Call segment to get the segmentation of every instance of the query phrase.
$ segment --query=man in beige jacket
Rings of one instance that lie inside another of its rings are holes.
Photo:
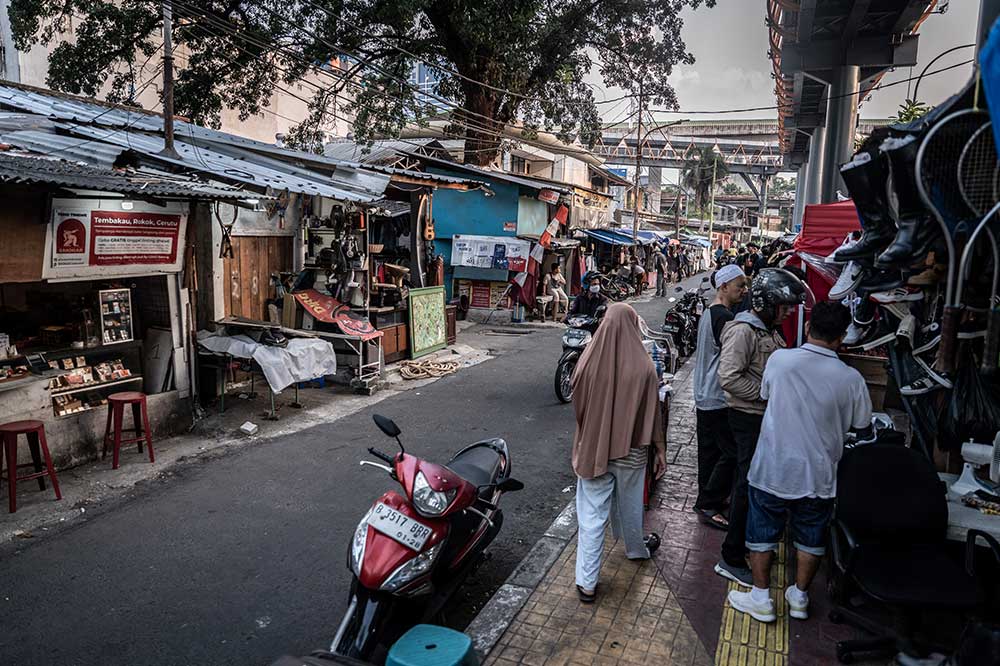
[[[751,310],[739,313],[722,331],[718,375],[727,402],[730,428],[736,445],[736,468],[729,517],[729,529],[722,547],[722,557],[715,567],[716,573],[746,587],[752,587],[752,575],[746,559],[746,529],[748,510],[748,473],[760,433],[766,402],[759,393],[767,359],[777,349],[785,346],[777,328],[804,301],[807,289],[799,279],[789,272],[781,269],[767,269],[759,272],[750,287]]]

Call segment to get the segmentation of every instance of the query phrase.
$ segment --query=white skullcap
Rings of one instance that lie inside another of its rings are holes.
[[[727,264],[721,268],[715,273],[714,280],[716,288],[720,288],[727,283],[740,277],[745,277],[743,270],[738,266],[734,264]]]

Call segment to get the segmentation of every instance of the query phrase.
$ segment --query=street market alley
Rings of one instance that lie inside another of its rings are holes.
[[[401,426],[407,450],[443,463],[462,446],[488,436],[504,436],[512,450],[514,475],[525,483],[525,491],[504,497],[505,523],[488,562],[458,594],[447,617],[450,625],[464,628],[570,499],[575,482],[568,460],[573,428],[572,406],[557,403],[551,381],[560,350],[561,328],[533,329],[522,335],[494,335],[487,326],[476,338],[493,347],[498,356],[419,389],[402,392],[337,421],[273,439],[200,464],[182,465],[174,474],[147,484],[137,497],[105,511],[91,511],[75,525],[40,539],[16,540],[0,548],[0,661],[6,665],[60,663],[84,665],[142,663],[152,655],[161,664],[265,664],[282,653],[302,654],[327,645],[345,607],[349,577],[345,559],[350,535],[372,500],[395,484],[378,470],[357,466],[370,445],[386,449],[390,445],[370,420],[373,413],[389,415]],[[654,299],[635,306],[654,327],[661,323],[666,299]]]

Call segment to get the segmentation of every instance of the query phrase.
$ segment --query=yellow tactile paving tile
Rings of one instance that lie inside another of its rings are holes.
[[[777,619],[773,624],[762,623],[745,614],[736,611],[724,600],[721,623],[715,661],[717,666],[787,666],[789,645],[789,621],[784,594],[787,583],[786,544],[781,544],[772,569],[771,590],[775,604]],[[734,583],[730,583],[728,590],[741,589]]]

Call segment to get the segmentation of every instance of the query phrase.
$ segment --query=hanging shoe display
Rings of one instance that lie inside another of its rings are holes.
[[[915,288],[898,287],[893,289],[879,292],[872,293],[870,298],[881,304],[901,302],[910,302],[922,300],[925,297],[923,291]]]
[[[863,277],[863,270],[861,266],[853,261],[849,261],[842,271],[838,279],[829,292],[829,298],[833,300],[838,300],[843,298],[856,289]]]
[[[842,263],[835,260],[835,255],[839,252],[843,250],[845,251],[855,246],[860,238],[860,232],[850,232],[846,237],[844,241],[836,250],[825,257],[824,260],[827,263]]]
[[[882,165],[882,160],[866,152],[861,152],[841,168],[840,174],[845,183],[857,210],[864,231],[859,241],[851,247],[839,250],[834,255],[834,261],[845,263],[851,260],[869,262],[892,242],[897,230],[894,222],[890,216],[886,190],[886,172]]]
[[[874,266],[882,269],[899,268],[910,264],[914,256],[926,254],[930,244],[941,230],[929,215],[921,200],[915,179],[915,164],[920,142],[916,136],[910,135],[905,137],[887,139],[880,148],[886,157],[891,177],[892,188],[895,194],[898,225],[897,232],[892,242],[878,257]]]

